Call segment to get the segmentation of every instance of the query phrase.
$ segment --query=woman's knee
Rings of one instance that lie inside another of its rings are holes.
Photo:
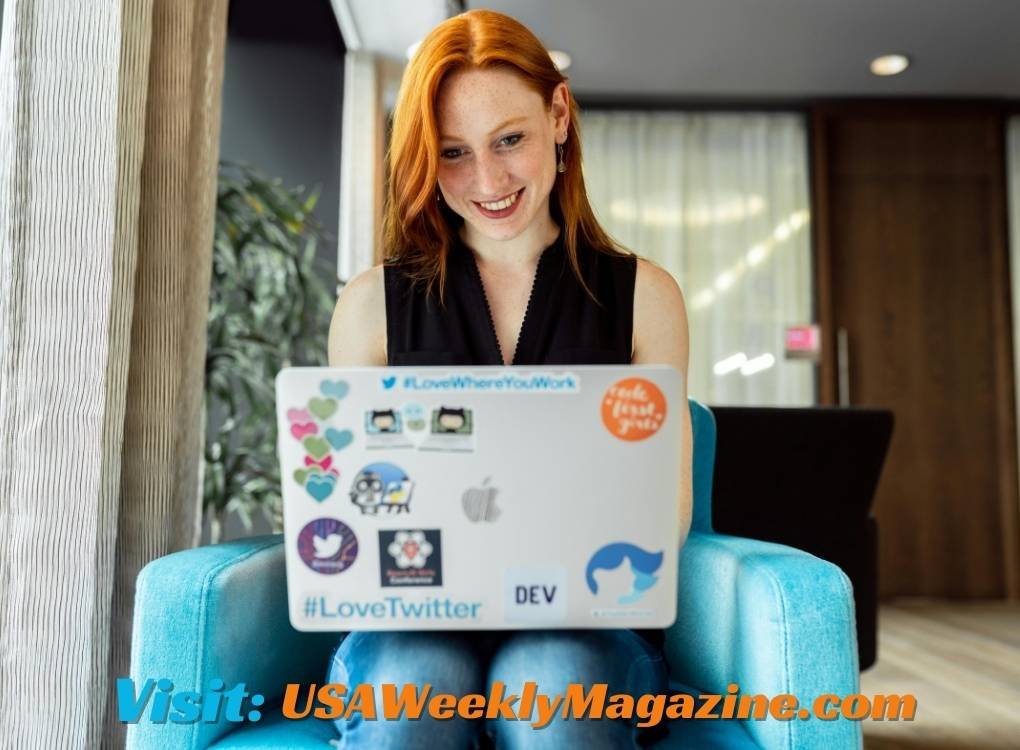
[[[432,686],[432,691],[459,695],[482,692],[485,674],[482,661],[472,641],[467,637],[452,633],[361,632],[350,634],[338,647],[331,662],[327,681],[331,684],[342,684],[351,689],[360,684],[372,685],[376,707],[383,706],[382,684],[393,683],[399,696],[408,684],[420,694],[426,682]],[[340,748],[368,748],[389,747],[433,749],[439,747],[464,748],[472,746],[479,728],[464,720],[437,721],[424,714],[419,719],[407,714],[399,720],[367,720],[358,714],[334,720],[334,724],[340,734]]]
[[[607,630],[585,631],[523,631],[508,638],[494,655],[489,671],[489,683],[500,681],[517,689],[525,682],[534,682],[540,692],[559,692],[571,683],[607,683],[621,690],[639,686],[632,683],[646,683],[654,679],[661,656],[640,642],[639,637],[629,631]]]
[[[331,662],[328,682],[348,685],[393,683],[399,686],[409,683],[420,686],[427,683],[444,692],[471,692],[481,688],[484,680],[484,665],[470,638],[454,633],[402,632],[352,632],[338,647]]]
[[[565,720],[565,716],[583,718],[576,713],[586,701],[584,696],[578,695],[578,706],[571,703],[567,691],[568,685],[577,683],[582,691],[589,691],[595,683],[606,683],[606,694],[627,693],[634,695],[664,691],[665,673],[663,657],[630,631],[591,631],[521,632],[507,639],[493,657],[488,676],[489,686],[502,681],[506,692],[520,695],[528,682],[535,684],[534,692],[552,697],[563,696],[542,730],[533,728],[532,722],[540,718],[533,713],[530,721],[493,720],[487,727],[498,748],[512,750],[519,748],[537,749],[581,746],[594,750],[635,746],[637,734],[632,722],[603,719]]]

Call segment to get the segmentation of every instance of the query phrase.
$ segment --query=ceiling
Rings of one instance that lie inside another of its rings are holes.
[[[567,72],[576,95],[614,99],[781,99],[896,96],[1020,98],[1020,0],[492,0],[488,2],[466,1],[467,8],[485,7],[508,13],[529,26],[549,48],[566,50],[575,61]],[[426,32],[453,3],[442,0],[333,0],[334,4],[354,6],[368,13],[360,23],[397,54]],[[870,74],[868,64],[873,57],[893,52],[907,53],[914,64],[901,76],[881,79]]]
[[[366,50],[403,62],[409,45],[419,40],[434,26],[457,11],[458,3],[447,0],[330,0],[348,50]]]
[[[1020,0],[630,0],[494,0],[468,3],[468,7],[486,7],[508,13],[529,26],[550,49],[563,49],[572,55],[575,64],[567,71],[576,93],[611,96],[782,98],[859,96],[1020,97]],[[875,56],[896,52],[906,52],[915,62],[903,75],[881,79],[869,73],[868,64]]]

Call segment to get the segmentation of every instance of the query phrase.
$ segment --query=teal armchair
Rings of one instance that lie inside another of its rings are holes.
[[[137,750],[245,750],[278,748],[328,750],[335,733],[331,722],[314,719],[285,721],[275,707],[287,682],[322,682],[337,634],[302,634],[289,626],[282,536],[269,536],[192,549],[154,560],[141,571],[137,583],[130,675],[138,685],[150,677],[171,679],[179,689],[197,689],[218,676],[228,687],[240,682],[267,698],[262,720],[252,723],[156,724],[146,716],[128,727],[128,747]],[[742,694],[794,694],[804,706],[822,694],[847,695],[858,691],[858,665],[852,594],[849,581],[838,567],[804,552],[776,544],[716,534],[710,525],[715,426],[711,411],[692,399],[690,403],[694,441],[694,500],[692,530],[681,553],[677,621],[667,632],[666,650],[675,691],[726,694],[728,684],[738,683]],[[861,724],[847,720],[795,719],[769,720],[674,720],[656,750],[745,750],[849,750],[862,747]]]

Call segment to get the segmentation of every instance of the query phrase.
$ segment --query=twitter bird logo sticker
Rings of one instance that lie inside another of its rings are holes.
[[[301,558],[308,567],[317,573],[328,575],[340,573],[346,570],[355,562],[358,552],[358,541],[353,531],[345,523],[333,518],[320,518],[307,523],[298,535],[298,551]]]

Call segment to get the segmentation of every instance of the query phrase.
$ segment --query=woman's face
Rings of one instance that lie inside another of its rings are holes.
[[[512,240],[534,225],[541,229],[550,221],[549,197],[557,175],[556,144],[565,142],[568,122],[566,86],[561,83],[554,93],[551,107],[547,109],[540,94],[529,88],[517,74],[504,69],[469,69],[453,73],[445,79],[438,97],[440,148],[438,179],[443,198],[450,208],[465,220],[468,229],[492,240]]]

